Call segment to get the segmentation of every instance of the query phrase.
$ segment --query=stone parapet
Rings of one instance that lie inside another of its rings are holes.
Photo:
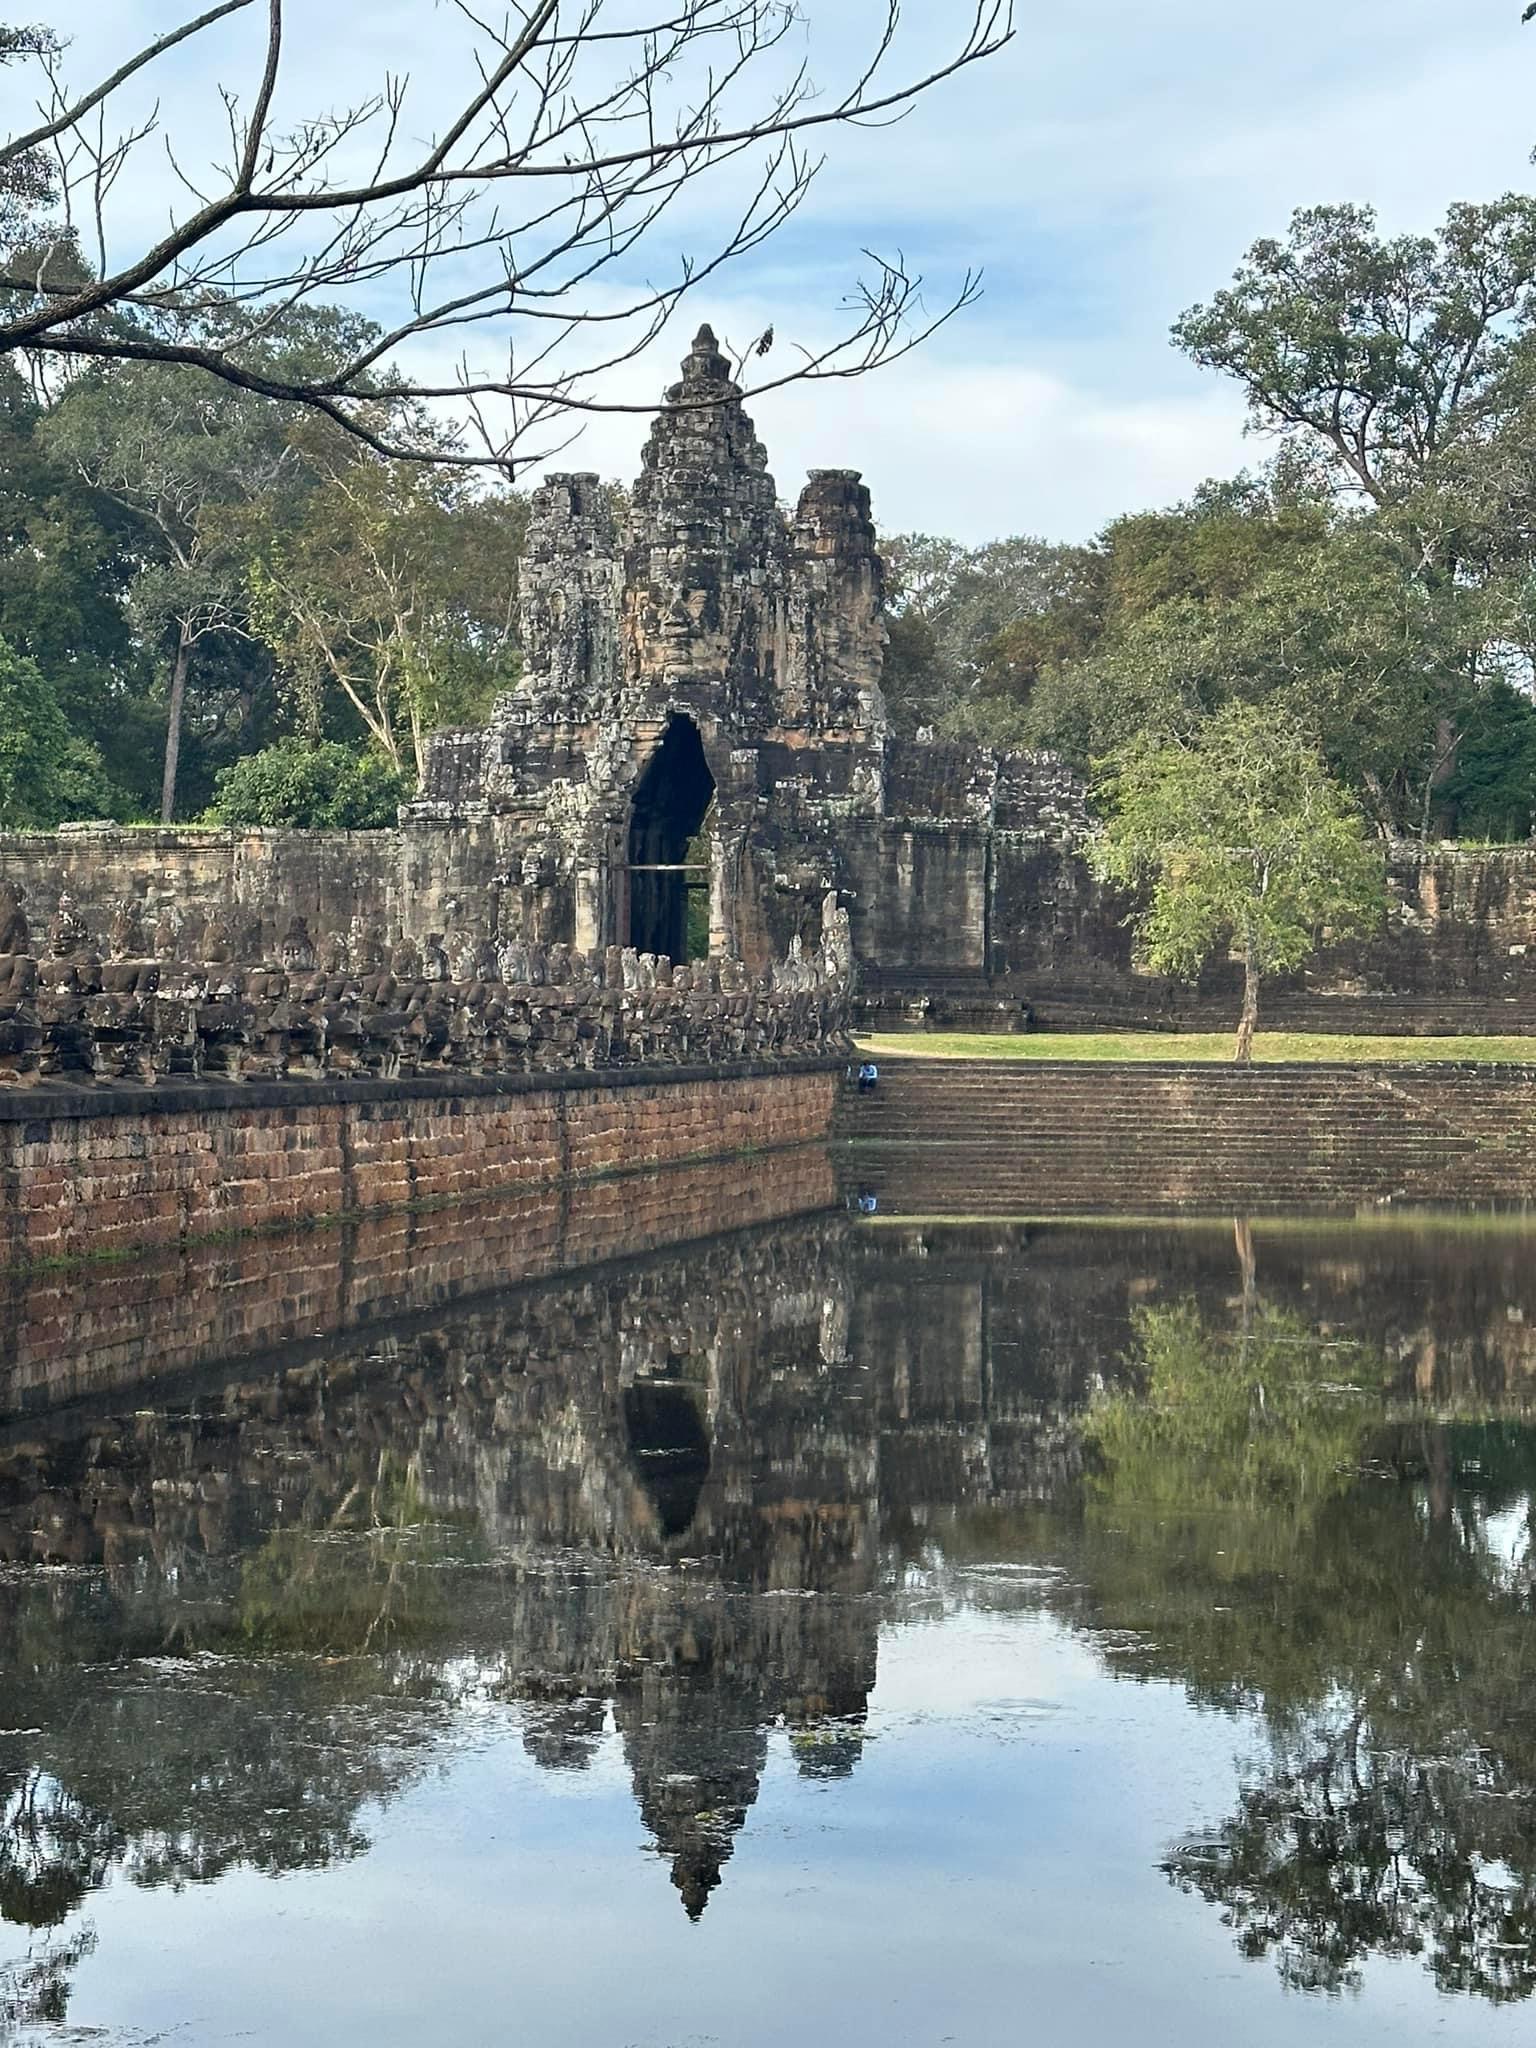
[[[485,946],[450,979],[447,956],[398,947],[389,965],[361,972],[241,967],[225,962],[102,961],[88,950],[43,958],[0,954],[0,1088],[48,1084],[254,1081],[527,1075],[640,1066],[679,1067],[813,1055],[846,1056],[850,986],[846,932],[830,912],[826,944],[754,976],[732,961],[680,965],[617,947],[582,957],[565,947]]]

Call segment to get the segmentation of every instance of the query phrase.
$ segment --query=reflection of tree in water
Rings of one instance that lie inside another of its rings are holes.
[[[1220,1906],[1245,1955],[1273,1955],[1287,1983],[1335,1992],[1355,1984],[1369,1956],[1422,1956],[1441,1988],[1512,2001],[1536,1989],[1536,1743],[1526,1705],[1536,1670],[1530,1551],[1513,1567],[1492,1537],[1495,1517],[1529,1510],[1536,1484],[1536,1431],[1417,1422],[1383,1426],[1381,1408],[1354,1390],[1385,1378],[1378,1361],[1323,1341],[1293,1318],[1255,1309],[1237,1331],[1216,1331],[1189,1307],[1144,1313],[1138,1321],[1139,1392],[1102,1399],[1091,1421],[1097,1469],[1085,1502],[1084,1544],[1094,1626],[1136,1630],[1134,1644],[1110,1652],[1122,1669],[1181,1681],[1196,1699],[1261,1715],[1266,1752],[1245,1774],[1237,1811],[1222,1827],[1178,1846],[1165,1866],[1174,1882]]]
[[[447,1616],[440,1575],[434,1569],[450,1533],[431,1521],[407,1473],[385,1456],[325,1505],[320,1528],[276,1529],[246,1555],[222,1561],[176,1553],[170,1575],[137,1569],[6,1587],[0,1613],[10,1731],[0,1737],[0,1919],[38,1930],[58,1929],[114,1872],[143,1887],[211,1882],[237,1866],[271,1875],[330,1866],[366,1850],[365,1809],[387,1805],[422,1769],[435,1728],[430,1711],[443,1689],[439,1660],[416,1651],[441,1633]],[[0,1977],[0,2026],[63,2019],[72,1970],[95,1942],[87,1931],[43,1945]]]
[[[0,1768],[17,1755],[16,1799],[0,1811],[0,1915],[58,1928],[105,1879],[173,1886],[211,1881],[236,1865],[264,1873],[320,1867],[364,1852],[377,1810],[405,1791],[452,1734],[461,1704],[510,1708],[528,1755],[546,1769],[584,1770],[611,1728],[622,1743],[640,1812],[691,1916],[703,1910],[756,1799],[773,1726],[791,1729],[808,1770],[827,1760],[818,1733],[831,1718],[861,1719],[874,1672],[875,1614],[861,1604],[876,1568],[870,1384],[848,1358],[839,1276],[821,1223],[747,1249],[729,1241],[690,1264],[654,1263],[472,1308],[390,1345],[369,1333],[366,1359],[301,1360],[132,1415],[86,1411],[0,1440],[0,1554],[73,1567],[65,1574],[0,1579],[0,1664],[19,1675],[6,1716],[26,1736],[0,1738]],[[762,1601],[770,1591],[830,1596]],[[844,1727],[845,1769],[858,1743]]]
[[[1378,1356],[1261,1303],[1250,1239],[1235,1329],[1229,1263],[1200,1292],[1209,1306],[1142,1313],[1127,1375],[1082,1413],[1107,1351],[1122,1351],[1132,1304],[1167,1285],[1169,1246],[1115,1239],[1117,1319],[1105,1326],[1103,1269],[1076,1239],[1029,1254],[991,1230],[948,1253],[861,1241],[856,1286],[841,1235],[820,1223],[477,1305],[148,1410],[0,1433],[0,1555],[81,1570],[0,1578],[0,1660],[9,1672],[6,1723],[43,1734],[0,1738],[0,1914],[38,1930],[28,1980],[0,1980],[0,2003],[65,1997],[70,1913],[107,1872],[150,1885],[319,1866],[364,1850],[373,1813],[414,1781],[468,1699],[509,1708],[535,1763],[578,1772],[617,1734],[650,1838],[695,1917],[720,1883],[754,1802],[775,1727],[805,1777],[844,1777],[860,1758],[881,1613],[902,1612],[897,1558],[930,1556],[942,1521],[947,1564],[1027,1563],[981,1597],[1019,1607],[1050,1602],[1092,1633],[1119,1670],[1179,1681],[1197,1701],[1261,1716],[1265,1747],[1228,1825],[1169,1856],[1170,1876],[1221,1906],[1248,1952],[1274,1955],[1295,1983],[1346,1985],[1371,1953],[1423,1953],[1445,1982],[1502,1998],[1526,1993],[1531,1920],[1536,1757],[1522,1735],[1531,1588],[1490,1519],[1532,1493],[1530,1432],[1385,1422],[1397,1380]],[[1328,1304],[1293,1285],[1292,1304],[1345,1325],[1353,1298],[1335,1272]],[[1502,1328],[1502,1280],[1477,1293],[1477,1329]],[[1376,1295],[1354,1321],[1383,1328]]]
[[[52,1774],[33,1765],[19,1773],[0,1798],[0,1916],[13,1923],[43,1930],[60,1925],[92,1889],[98,1888],[124,1849],[123,1831],[109,1815],[91,1809]]]
[[[94,1930],[86,1926],[68,1940],[40,1942],[22,1960],[0,1969],[0,2041],[9,2037],[11,2030],[20,2027],[59,2026],[67,2019],[73,1972],[84,1959],[94,1952],[97,1942]]]
[[[1370,1702],[1358,1695],[1273,1738],[1270,1758],[1242,1790],[1238,1811],[1213,1839],[1182,1844],[1165,1866],[1176,1883],[1220,1905],[1244,1955],[1274,1955],[1284,1981],[1296,1987],[1336,1992],[1356,1984],[1368,1956],[1424,1956],[1441,1990],[1475,1993],[1496,2002],[1524,1999],[1536,1988],[1536,1851],[1529,1820],[1530,1783],[1481,1750],[1469,1730],[1460,1753],[1437,1757],[1392,1747],[1370,1717]]]
[[[439,1631],[448,1618],[441,1584],[431,1573],[433,1564],[476,1547],[469,1533],[450,1529],[424,1499],[417,1473],[399,1456],[385,1452],[366,1474],[352,1479],[340,1501],[317,1526],[273,1530],[241,1563],[238,1620],[244,1644],[258,1651],[362,1655]]]
[[[8,1699],[43,1728],[29,1743],[33,1759],[8,1790],[0,1848],[0,1913],[13,1923],[56,1926],[114,1869],[145,1885],[207,1882],[238,1864],[271,1874],[326,1866],[367,1847],[358,1812],[367,1802],[387,1803],[417,1769],[428,1734],[407,1670],[294,1659],[258,1666],[220,1659],[189,1668],[134,1666],[42,1674],[8,1688]]]

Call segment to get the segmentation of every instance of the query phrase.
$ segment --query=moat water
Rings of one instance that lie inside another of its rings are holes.
[[[486,1211],[396,1243],[332,1234],[169,1266],[13,1284],[0,1360],[9,1388],[0,1458],[0,2040],[347,2048],[536,2043],[545,2048],[1096,2044],[1528,2043],[1536,2032],[1536,1220],[1458,1217],[1091,1225],[869,1219],[828,1207],[816,1173],[787,1184],[781,1220],[664,1249],[639,1217],[667,1211],[664,1182],[599,1233],[551,1212],[538,1276],[485,1287]],[[744,1208],[729,1176],[689,1198],[724,1221]]]

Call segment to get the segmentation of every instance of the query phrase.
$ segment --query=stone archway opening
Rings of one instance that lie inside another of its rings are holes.
[[[669,1539],[684,1535],[693,1521],[710,1468],[711,1450],[699,1393],[681,1382],[637,1380],[624,1391],[624,1417],[631,1457],[655,1509],[662,1534]]]
[[[694,846],[714,798],[715,786],[697,726],[686,716],[674,716],[643,773],[634,793],[628,844],[628,945],[679,962],[707,953],[709,865],[699,856]]]

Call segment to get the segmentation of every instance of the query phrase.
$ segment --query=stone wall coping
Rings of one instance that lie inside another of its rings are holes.
[[[164,848],[193,851],[237,846],[247,842],[343,844],[384,842],[398,835],[396,826],[369,828],[316,828],[200,825],[138,826],[105,821],[39,830],[0,830],[0,851],[26,852],[49,846],[88,848],[104,842],[151,851]]]
[[[1385,843],[1390,859],[1406,865],[1425,865],[1448,861],[1466,865],[1487,865],[1495,863],[1524,864],[1536,863],[1536,842],[1513,842],[1483,846],[1452,841],[1434,842],[1427,845],[1415,840],[1393,839]]]
[[[39,830],[0,830],[0,850],[29,851],[56,844],[86,846],[105,841],[152,850],[162,848],[197,850],[233,846],[245,842],[342,844],[383,842],[398,834],[400,826],[359,829],[197,825],[137,826],[104,821]],[[1408,840],[1387,841],[1388,857],[1404,865],[1536,865],[1536,842],[1481,846],[1442,842],[1427,845]],[[979,819],[891,811],[881,813],[884,823],[910,829],[952,832],[956,824],[981,823]],[[429,798],[407,799],[405,812],[431,814],[408,822],[438,822],[438,813],[483,815],[488,808],[483,799],[467,805],[441,804]],[[1052,837],[1049,825],[1033,828],[993,827],[994,837],[1027,839]],[[497,807],[512,813],[542,809],[540,797],[523,796],[501,799]],[[1059,758],[1043,752],[1025,755],[998,755],[997,759],[1023,761],[1036,768],[1057,766]]]
[[[396,1078],[318,1077],[313,1080],[194,1081],[144,1083],[20,1084],[0,1092],[0,1125],[122,1116],[164,1115],[235,1110],[331,1107],[407,1101],[504,1098],[553,1093],[597,1093],[614,1089],[683,1085],[845,1071],[849,1057],[819,1053],[690,1065],[637,1064],[633,1066],[491,1075],[415,1075]]]

